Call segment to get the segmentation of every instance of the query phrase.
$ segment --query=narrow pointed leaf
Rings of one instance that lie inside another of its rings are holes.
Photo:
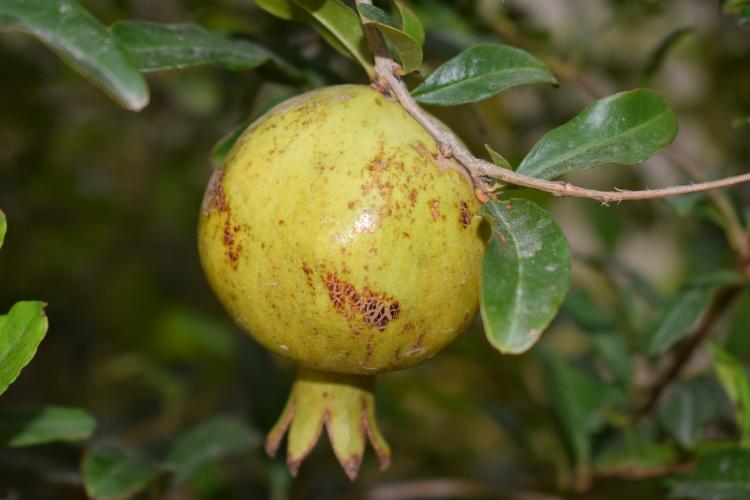
[[[314,21],[313,25],[330,44],[334,40],[332,45],[346,55],[355,59],[370,75],[373,70],[369,51],[363,29],[356,12],[340,0],[255,0],[258,5],[273,14],[286,19],[307,22]]]
[[[8,314],[0,317],[0,395],[4,392],[11,383],[17,378],[21,371],[32,359],[47,330],[48,322],[44,312],[45,304],[40,302],[18,302],[12,308]]]
[[[717,344],[711,343],[709,347],[714,360],[714,364],[718,377],[728,396],[737,409],[736,416],[737,423],[741,433],[743,445],[747,446],[750,445],[750,383],[746,372],[743,367],[737,359]]]
[[[663,354],[679,341],[689,334],[691,328],[709,304],[715,288],[711,286],[693,286],[681,290],[668,300],[652,328],[647,334],[645,341],[645,349],[648,355],[655,356]]]
[[[492,239],[486,251],[482,265],[481,288],[481,313],[487,338],[493,346],[501,352],[515,354],[524,352],[531,347],[556,315],[569,287],[571,267],[571,257],[567,241],[553,217],[542,208],[525,199],[513,199],[509,201],[489,202],[482,209],[482,213],[489,217],[492,228]]]
[[[601,429],[605,422],[604,413],[624,400],[623,394],[616,386],[604,382],[594,375],[571,363],[558,354],[545,352],[544,358],[545,378],[553,408],[560,422],[563,435],[572,450],[576,463],[587,464],[591,457],[591,435]]]
[[[2,0],[0,4],[0,30],[16,30],[30,34],[56,52],[62,60],[125,108],[136,111],[145,107],[149,100],[147,84],[129,55],[113,34],[75,0]]]
[[[490,147],[489,145],[485,144],[485,147],[489,154],[492,162],[496,165],[509,170],[513,170],[513,168],[509,161]]]
[[[372,24],[387,38],[398,57],[404,74],[409,73],[418,69],[422,61],[423,55],[421,46],[416,40],[406,33],[392,25],[388,16],[385,12],[374,6],[365,4],[358,7],[360,13],[365,21]]]
[[[394,0],[394,3],[399,13],[401,24],[401,30],[407,34],[417,42],[420,46],[424,45],[425,39],[425,31],[419,19],[403,0]]]
[[[694,448],[700,440],[705,426],[723,416],[731,413],[731,405],[714,378],[703,376],[687,380],[680,380],[673,384],[667,396],[660,402],[657,417],[661,427],[682,446],[688,449]]]
[[[650,90],[640,89],[613,95],[595,102],[569,122],[545,134],[524,159],[518,169],[518,173],[544,179],[549,179],[571,171],[582,170],[608,163],[635,164],[644,161],[668,145],[674,138],[677,132],[677,121],[670,108],[661,96]]]
[[[96,425],[94,418],[82,409],[52,406],[36,408],[10,408],[0,409],[0,443],[5,446],[16,447],[35,445],[57,441],[78,441],[90,437]]]
[[[112,447],[98,447],[88,452],[84,457],[81,468],[85,489],[89,497],[98,500],[117,500],[129,498],[141,491],[159,474],[160,470],[157,465],[148,460]]]
[[[204,64],[213,64],[235,70],[251,69],[264,63],[272,57],[271,53],[263,47],[245,40],[234,40],[209,31],[194,23],[184,23],[170,24],[127,20],[115,24],[110,28],[135,59],[141,71],[149,71],[179,68]]]
[[[261,440],[260,436],[243,421],[237,418],[226,416],[222,416],[213,418],[198,425],[190,430],[175,441],[167,457],[167,463],[174,468],[175,476],[178,481],[183,480],[201,466],[207,463],[243,453],[247,453],[259,447]]]
[[[548,83],[553,84],[557,81],[544,63],[525,51],[505,45],[477,45],[462,52],[436,69],[424,82],[411,92],[418,103],[447,106],[483,100],[511,87],[535,83]]]

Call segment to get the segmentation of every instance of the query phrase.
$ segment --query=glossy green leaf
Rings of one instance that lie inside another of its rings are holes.
[[[96,424],[94,418],[82,409],[52,406],[36,408],[10,408],[0,409],[0,443],[5,446],[17,447],[34,445],[57,441],[78,441],[90,437],[94,430]]]
[[[211,164],[213,168],[218,168],[224,161],[232,147],[242,134],[247,127],[257,119],[277,105],[292,97],[297,94],[285,94],[266,100],[259,108],[257,112],[249,116],[236,125],[215,144],[211,151],[210,158]]]
[[[7,231],[7,223],[6,218],[4,213],[1,209],[0,212],[0,248],[2,248],[4,241],[5,235]]]
[[[319,32],[331,45],[342,53],[356,60],[369,74],[373,73],[371,58],[362,26],[356,12],[340,0],[254,0],[257,5],[268,12],[283,19],[301,22],[314,26]]]
[[[213,418],[198,425],[177,439],[167,457],[167,463],[175,469],[175,476],[178,481],[183,480],[204,464],[255,450],[260,445],[261,437],[243,421],[237,418],[228,416],[222,416]]]
[[[675,480],[670,491],[670,497],[686,499],[704,500],[708,499],[723,500],[744,500],[750,497],[750,451],[742,449],[730,449],[720,451],[701,457],[697,464],[695,471],[689,475],[680,477]]]
[[[75,0],[2,0],[0,4],[0,30],[18,30],[32,35],[58,54],[62,60],[125,108],[136,111],[140,110],[148,104],[149,96],[147,84],[129,55],[113,34]]]
[[[422,49],[420,43],[403,31],[392,25],[388,16],[383,10],[371,5],[363,4],[358,7],[360,14],[363,18],[364,22],[373,24],[387,39],[401,64],[403,73],[406,74],[419,69],[423,56]]]
[[[401,30],[407,34],[421,46],[424,45],[425,39],[425,32],[421,22],[412,9],[402,0],[394,0],[394,3],[398,11],[401,23]]]
[[[16,303],[7,315],[0,316],[0,394],[4,393],[7,388],[18,376],[20,372],[30,361],[34,356],[39,345],[47,332],[48,322],[44,312],[45,303],[40,302],[25,301]]]
[[[518,173],[544,179],[549,179],[571,171],[587,169],[606,163],[635,164],[644,161],[668,145],[674,138],[677,132],[677,120],[663,98],[651,90],[640,89],[613,95],[595,102],[569,122],[545,134],[524,159],[518,169]]]
[[[744,368],[736,358],[715,343],[709,345],[713,357],[715,370],[721,383],[729,398],[736,407],[736,419],[741,435],[743,444],[747,446],[750,445],[750,382]]]
[[[436,69],[424,82],[413,90],[412,94],[418,102],[425,104],[448,106],[483,100],[511,87],[535,83],[548,83],[553,84],[557,81],[547,67],[538,59],[523,50],[503,45],[477,45],[462,52]]]
[[[130,453],[111,447],[98,447],[87,452],[83,459],[81,467],[85,490],[89,497],[98,500],[118,500],[128,498],[143,490],[160,472],[160,468],[150,461]]]
[[[496,165],[506,169],[513,170],[513,168],[509,161],[500,154],[491,148],[489,145],[485,144],[485,147],[489,154],[492,162]]]
[[[731,411],[729,402],[714,379],[706,377],[699,377],[688,380],[680,380],[673,384],[670,391],[660,404],[658,411],[658,420],[661,427],[674,439],[685,448],[691,449],[697,445],[702,436],[703,430],[706,425]]]
[[[597,378],[592,374],[570,363],[555,353],[545,353],[545,380],[548,392],[565,437],[569,444],[577,463],[589,463],[591,456],[591,447],[590,436],[601,428],[605,422],[605,413],[624,400],[623,393],[614,386]]]
[[[213,64],[235,70],[252,69],[271,59],[272,54],[263,47],[245,40],[234,40],[206,30],[197,24],[191,23],[168,24],[143,21],[127,21],[116,22],[111,28],[122,44],[134,57],[141,71],[149,71],[179,68],[204,64]]]
[[[646,353],[651,356],[661,355],[690,333],[692,327],[708,305],[714,292],[714,286],[693,286],[681,290],[667,300],[655,323],[645,336],[644,345]]]
[[[568,289],[570,281],[571,259],[568,243],[554,218],[542,208],[525,199],[513,199],[509,201],[489,202],[482,207],[482,214],[489,218],[492,229],[492,238],[483,258],[481,281],[481,313],[487,338],[494,347],[504,353],[519,354],[530,348],[556,315]]]

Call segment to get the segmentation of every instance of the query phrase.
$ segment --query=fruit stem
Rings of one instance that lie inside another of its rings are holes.
[[[356,478],[363,458],[366,436],[374,448],[382,470],[390,465],[390,448],[380,432],[375,419],[374,376],[342,374],[327,372],[301,367],[298,373],[285,407],[279,419],[266,438],[266,452],[274,457],[288,428],[287,464],[291,474],[295,476],[301,463],[316,445],[325,424],[335,455],[351,481]]]

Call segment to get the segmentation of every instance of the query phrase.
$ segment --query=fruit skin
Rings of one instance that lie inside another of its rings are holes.
[[[234,146],[223,167],[215,173],[206,192],[199,224],[199,253],[207,278],[215,293],[239,325],[270,350],[318,370],[356,374],[372,374],[408,367],[431,357],[463,331],[477,311],[479,290],[479,274],[484,245],[473,190],[454,161],[439,156],[434,139],[399,105],[368,86],[341,85],[310,92],[279,105],[249,127]]]

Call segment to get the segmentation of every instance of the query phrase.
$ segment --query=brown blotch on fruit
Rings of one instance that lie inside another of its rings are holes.
[[[416,203],[417,193],[416,189],[412,189],[410,192],[409,197],[410,202],[413,207]]]
[[[441,214],[440,209],[440,203],[438,200],[434,199],[429,201],[429,205],[431,210],[431,214],[434,220],[439,218]]]
[[[229,209],[223,188],[224,169],[217,169],[211,177],[209,182],[210,184],[208,190],[209,193],[208,198],[208,210],[216,210],[223,213],[228,211]]]
[[[467,202],[462,200],[459,204],[459,222],[462,227],[466,228],[470,225],[471,221],[471,214]]]
[[[364,323],[381,331],[385,329],[390,322],[397,319],[400,313],[400,305],[398,301],[384,293],[375,292],[366,288],[360,293],[351,283],[341,279],[333,273],[329,273],[323,279],[332,304],[335,310],[351,320],[359,317]]]
[[[312,269],[307,265],[308,264],[303,262],[302,269],[304,273],[306,276],[306,281],[308,286],[314,291],[314,287],[312,279]]]

